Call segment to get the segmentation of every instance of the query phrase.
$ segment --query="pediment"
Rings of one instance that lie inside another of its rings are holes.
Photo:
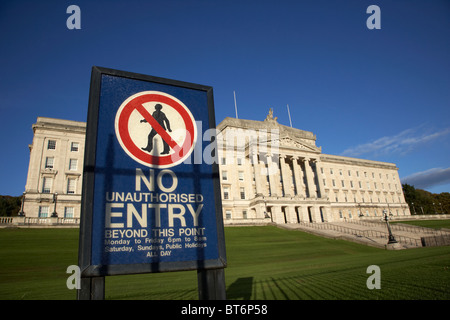
[[[321,152],[321,148],[317,147],[306,142],[298,139],[294,139],[290,137],[286,136],[284,137],[279,138],[281,139],[273,140],[272,143],[278,143],[279,147],[282,148],[284,147],[287,148],[299,150],[314,152]]]

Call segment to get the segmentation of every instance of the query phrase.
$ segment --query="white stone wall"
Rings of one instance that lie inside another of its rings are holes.
[[[75,218],[79,218],[80,214],[85,135],[86,124],[81,122],[39,117],[33,127],[34,134],[33,141],[30,146],[30,158],[25,193],[24,212],[27,217],[38,217],[40,213],[49,217],[55,212],[55,199],[57,216],[71,215]],[[56,142],[54,148],[49,148],[49,140]],[[69,189],[69,179],[72,183]],[[49,187],[44,189],[44,183]]]

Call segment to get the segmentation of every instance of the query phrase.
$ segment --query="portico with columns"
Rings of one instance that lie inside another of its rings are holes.
[[[399,215],[409,215],[409,209],[405,202],[397,172],[398,168],[393,164],[375,161],[328,155],[323,154],[321,148],[316,146],[316,137],[314,133],[280,125],[270,112],[265,121],[260,121],[226,118],[218,125],[218,149],[224,220],[225,224],[261,224],[270,223],[281,224],[305,222],[319,223],[352,219],[365,216],[381,217],[383,208],[388,207]],[[389,196],[374,198],[373,194],[384,194]],[[371,179],[367,179],[368,171]]]

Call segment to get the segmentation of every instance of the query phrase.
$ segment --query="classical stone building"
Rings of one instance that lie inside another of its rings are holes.
[[[396,164],[323,154],[321,148],[316,146],[316,137],[313,133],[281,125],[270,111],[266,119],[261,121],[226,118],[217,126],[218,156],[222,194],[224,224],[249,224],[313,222],[340,221],[357,219],[361,216],[380,219],[385,209],[395,216],[411,215],[405,201]],[[30,146],[30,161],[25,193],[24,210],[26,217],[51,217],[56,211],[57,217],[79,218],[80,214],[85,132],[86,123],[39,117],[33,126],[34,134],[33,142]]]
[[[30,159],[24,197],[23,211],[26,217],[38,217],[45,218],[55,216],[68,219],[80,217],[83,166],[86,124],[82,122],[55,119],[42,117],[38,117],[37,122],[32,126],[34,134],[33,141],[29,146],[30,152]]]
[[[315,145],[316,137],[313,133],[281,125],[270,111],[265,121],[244,120],[226,117],[217,127],[218,131],[220,172],[222,190],[223,212],[225,224],[257,224],[271,222],[279,224],[287,223],[341,221],[356,219],[363,216],[381,219],[384,209],[396,216],[410,215],[409,208],[405,201],[396,164],[323,154],[321,148]]]

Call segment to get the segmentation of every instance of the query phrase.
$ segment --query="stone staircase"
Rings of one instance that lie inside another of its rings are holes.
[[[450,230],[446,229],[440,230],[404,224],[390,224],[392,232],[398,244],[387,246],[388,238],[388,230],[385,222],[377,221],[366,221],[361,220],[357,221],[335,222],[316,223],[302,222],[295,224],[290,224],[278,225],[278,227],[289,229],[295,229],[330,238],[347,240],[381,248],[394,249],[400,249],[417,248],[423,246],[422,238],[431,238],[435,237],[441,239],[445,239],[450,238]],[[436,241],[435,243],[446,243],[441,241]]]

